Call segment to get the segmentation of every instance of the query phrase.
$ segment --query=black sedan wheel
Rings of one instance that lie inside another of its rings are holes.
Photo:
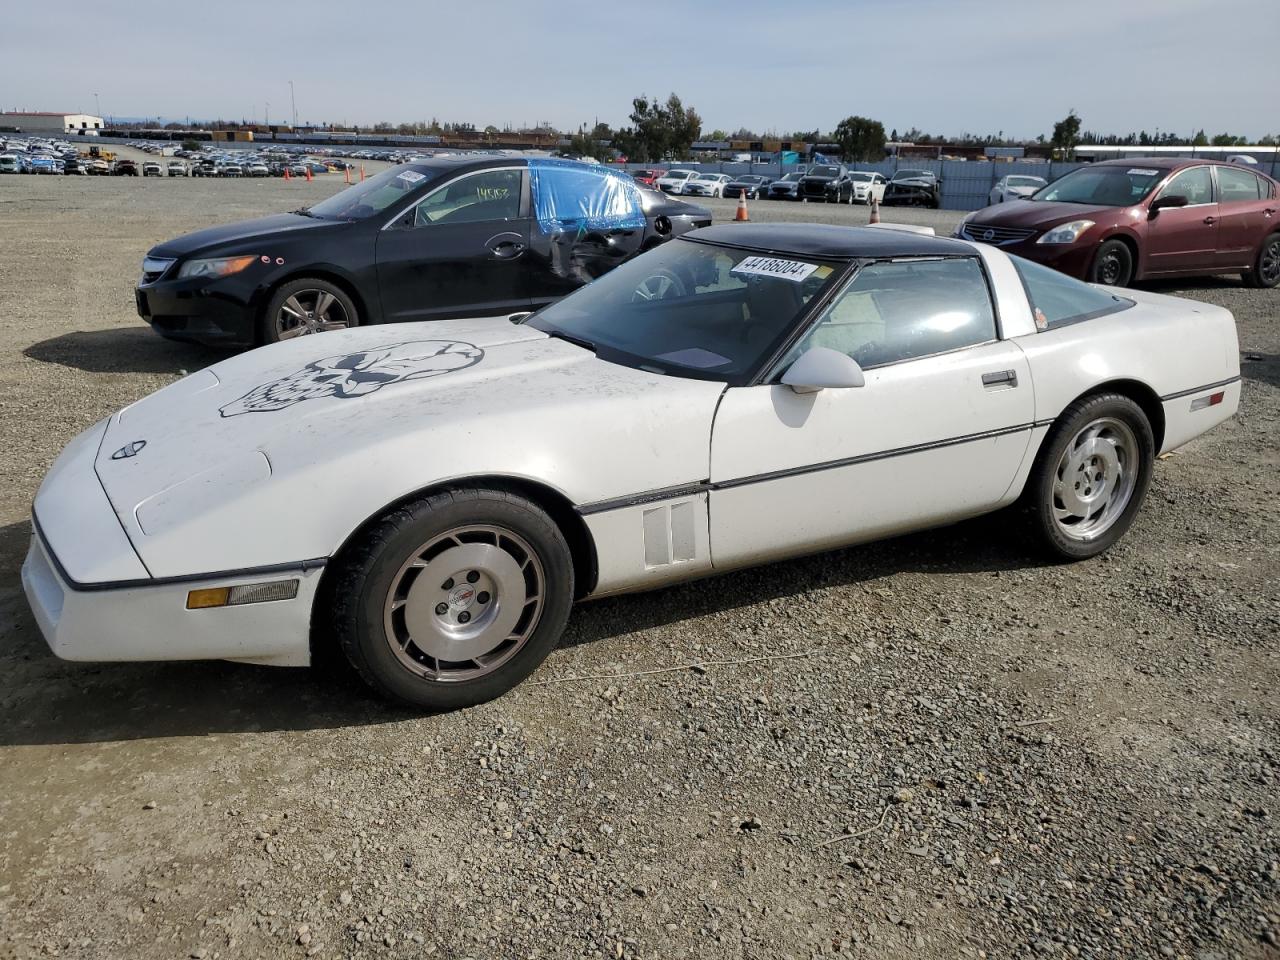
[[[328,621],[352,666],[371,687],[388,698],[429,710],[450,710],[473,706],[501,695],[528,676],[555,647],[567,622],[574,590],[572,558],[564,537],[550,517],[532,501],[502,490],[466,488],[440,492],[403,506],[381,519],[337,562],[325,585]]]
[[[1280,232],[1268,236],[1261,247],[1253,270],[1243,275],[1247,285],[1257,288],[1274,288],[1280,285]]]
[[[1090,271],[1089,278],[1091,282],[1110,286],[1123,287],[1128,285],[1132,280],[1134,268],[1133,257],[1130,248],[1122,241],[1113,239],[1103,243],[1099,248]]]
[[[328,281],[316,278],[303,278],[285,284],[278,288],[265,309],[263,319],[262,340],[267,343],[279,342],[300,336],[358,326],[359,320],[354,303],[345,291]]]

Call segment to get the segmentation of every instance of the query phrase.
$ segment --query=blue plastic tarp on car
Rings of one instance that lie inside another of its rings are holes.
[[[531,158],[528,163],[535,217],[543,233],[552,234],[574,231],[579,233],[603,230],[642,229],[645,225],[640,188],[631,178],[603,167],[574,161],[545,158]]]

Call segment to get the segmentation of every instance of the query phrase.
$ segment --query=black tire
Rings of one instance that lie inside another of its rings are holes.
[[[1113,393],[1103,393],[1086,397],[1069,406],[1056,421],[1043,443],[1023,494],[1024,505],[1030,517],[1033,532],[1045,550],[1057,560],[1075,561],[1091,558],[1105,552],[1120,539],[1132,524],[1149,488],[1155,455],[1153,432],[1149,420],[1140,406],[1127,396]],[[1082,431],[1094,423],[1104,420],[1121,421],[1131,430],[1136,446],[1132,459],[1125,467],[1132,472],[1133,485],[1127,501],[1109,525],[1095,537],[1085,540],[1067,534],[1055,516],[1055,485],[1058,479],[1058,470],[1068,449]]]
[[[361,321],[355,304],[350,296],[341,288],[326,279],[304,277],[284,283],[275,290],[262,312],[259,325],[259,342],[264,343],[274,343],[290,338],[277,321],[290,298],[314,292],[319,292],[331,295],[345,320],[346,328],[358,326]],[[333,315],[336,319],[338,314],[334,311]]]
[[[1134,271],[1134,259],[1132,251],[1126,242],[1116,239],[1110,239],[1101,244],[1090,267],[1089,276],[1090,282],[1118,287],[1126,287],[1132,282]]]
[[[561,531],[545,512],[529,500],[507,491],[478,488],[460,488],[439,492],[404,505],[377,521],[327,574],[321,609],[328,611],[333,637],[359,676],[378,693],[391,700],[429,711],[448,711],[482,704],[505,693],[530,675],[558,643],[569,615],[574,595],[574,572],[570,550]],[[544,603],[532,632],[514,655],[490,672],[471,679],[441,682],[413,673],[393,652],[383,616],[388,597],[404,564],[424,544],[440,534],[471,524],[481,524],[508,530],[532,547],[544,574]]]
[[[1247,286],[1260,289],[1269,289],[1280,286],[1280,231],[1268,236],[1261,245],[1252,270],[1242,274],[1242,278]]]

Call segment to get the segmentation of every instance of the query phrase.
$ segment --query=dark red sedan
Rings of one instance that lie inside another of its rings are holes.
[[[1004,250],[1091,282],[1120,286],[1151,278],[1238,272],[1250,287],[1277,287],[1280,277],[1280,183],[1241,165],[1184,158],[1144,158],[1104,161],[1076,169],[1026,199],[988,207],[967,216],[957,228],[956,237],[1001,246]]]

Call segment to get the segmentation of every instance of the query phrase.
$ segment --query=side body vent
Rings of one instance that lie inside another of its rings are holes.
[[[645,560],[646,569],[692,560],[695,555],[695,502],[691,500],[673,504],[666,504],[643,511],[643,524]]]

